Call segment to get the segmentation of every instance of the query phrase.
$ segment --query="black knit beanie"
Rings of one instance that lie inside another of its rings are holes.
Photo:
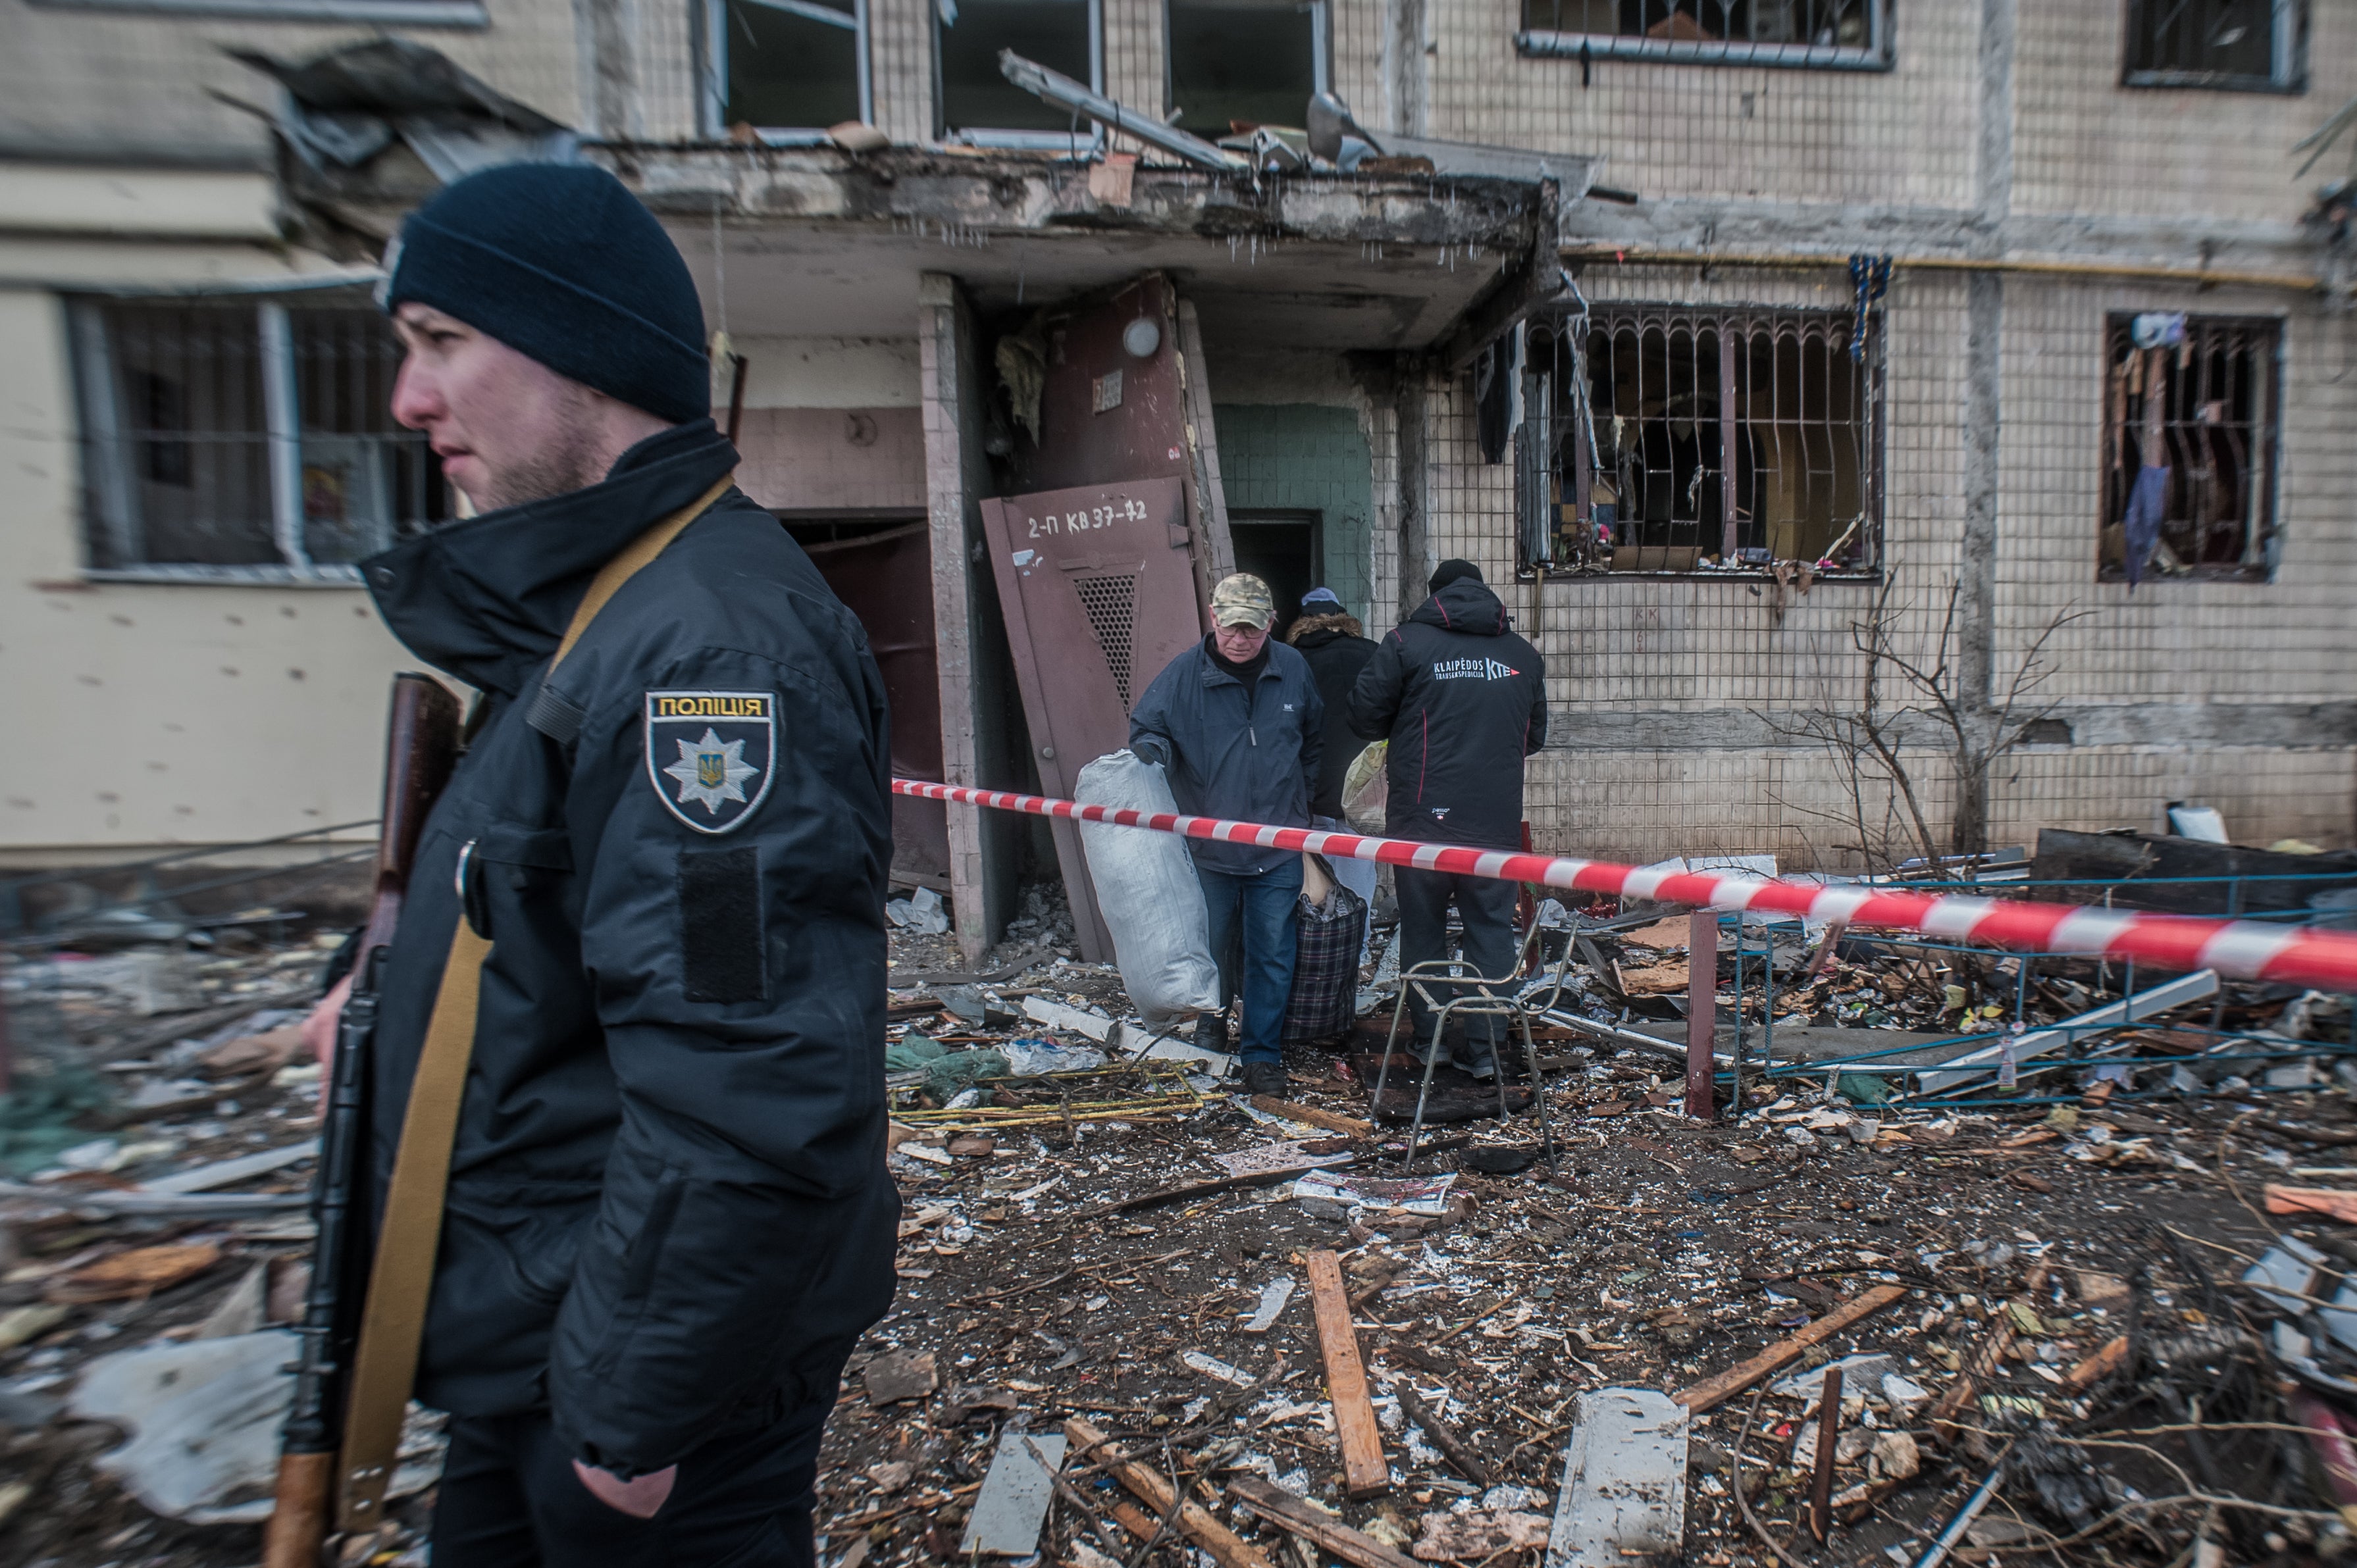
[[[1452,583],[1468,578],[1480,582],[1484,581],[1478,564],[1460,558],[1450,558],[1440,563],[1428,580],[1428,593],[1437,593]]]
[[[654,216],[610,172],[583,165],[517,164],[483,170],[453,183],[409,217],[386,258],[382,304],[388,312],[411,300],[444,312],[573,380],[676,424],[710,413],[709,371],[701,305],[687,266]]]

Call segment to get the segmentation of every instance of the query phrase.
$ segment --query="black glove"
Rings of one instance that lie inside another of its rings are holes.
[[[1168,764],[1168,756],[1164,745],[1159,739],[1143,738],[1133,743],[1131,748],[1133,754],[1140,760],[1167,770]]]

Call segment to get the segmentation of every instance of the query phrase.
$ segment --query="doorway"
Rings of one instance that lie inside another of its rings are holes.
[[[861,622],[884,682],[891,715],[890,766],[896,776],[941,782],[942,757],[929,527],[923,518],[789,515],[780,518],[840,601]],[[894,795],[892,882],[949,892],[949,847],[945,803]]]
[[[1272,590],[1275,612],[1270,633],[1281,640],[1300,612],[1301,596],[1324,580],[1322,514],[1315,510],[1230,510],[1230,527],[1236,570],[1260,577]]]

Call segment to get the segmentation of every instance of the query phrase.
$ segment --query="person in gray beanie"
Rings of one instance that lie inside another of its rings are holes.
[[[412,214],[387,259],[382,298],[406,350],[392,403],[479,510],[361,564],[387,626],[414,653],[479,692],[462,761],[425,825],[397,932],[373,965],[379,1004],[358,1213],[379,1230],[425,1204],[402,1160],[414,1100],[434,1116],[420,1060],[457,1032],[464,1074],[431,1268],[377,1272],[421,1296],[413,1396],[452,1418],[431,1543],[436,1568],[811,1565],[816,1452],[850,1349],[890,1304],[899,1200],[885,1165],[885,897],[891,846],[887,699],[864,632],[775,519],[732,485],[738,456],[711,421],[702,312],[688,269],[656,220],[614,177],[588,166],[512,166],[463,178]],[[325,1054],[350,983],[329,993],[306,1027]]]

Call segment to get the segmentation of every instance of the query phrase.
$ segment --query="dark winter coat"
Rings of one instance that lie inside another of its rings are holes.
[[[1130,749],[1143,759],[1161,762],[1180,812],[1288,827],[1308,827],[1310,787],[1318,771],[1324,712],[1308,661],[1297,650],[1272,639],[1265,646],[1267,662],[1247,701],[1246,684],[1213,655],[1210,637],[1172,660],[1140,696],[1130,715]],[[1193,839],[1186,841],[1200,865],[1211,871],[1254,875],[1296,858],[1296,852]]]
[[[825,1393],[856,1337],[889,1305],[899,1202],[884,1163],[885,891],[891,841],[887,701],[862,629],[773,517],[732,489],[620,588],[553,676],[546,662],[597,570],[650,526],[702,495],[738,460],[708,419],[641,442],[596,487],[441,527],[363,564],[383,618],[413,652],[481,691],[466,754],[427,822],[386,971],[371,1108],[372,1208],[381,1209],[415,1065],[461,904],[454,884],[464,848],[468,908],[490,943],[415,1391],[425,1404],[469,1416],[548,1409],[567,1448],[625,1477],[669,1466],[716,1431]],[[768,710],[768,719],[648,723],[665,692]],[[699,768],[690,753],[720,729],[741,746]]]
[[[1524,758],[1544,742],[1546,718],[1544,663],[1536,650],[1511,630],[1504,607],[1487,585],[1468,577],[1446,585],[1381,641],[1351,693],[1351,719],[1359,736],[1387,741],[1387,832],[1393,836],[1501,849],[1520,849]]]
[[[1320,764],[1311,794],[1310,810],[1315,814],[1336,820],[1342,816],[1341,796],[1348,768],[1363,747],[1349,724],[1349,698],[1358,678],[1377,648],[1363,633],[1361,622],[1345,613],[1299,617],[1288,630],[1287,641],[1308,660],[1325,708]]]

